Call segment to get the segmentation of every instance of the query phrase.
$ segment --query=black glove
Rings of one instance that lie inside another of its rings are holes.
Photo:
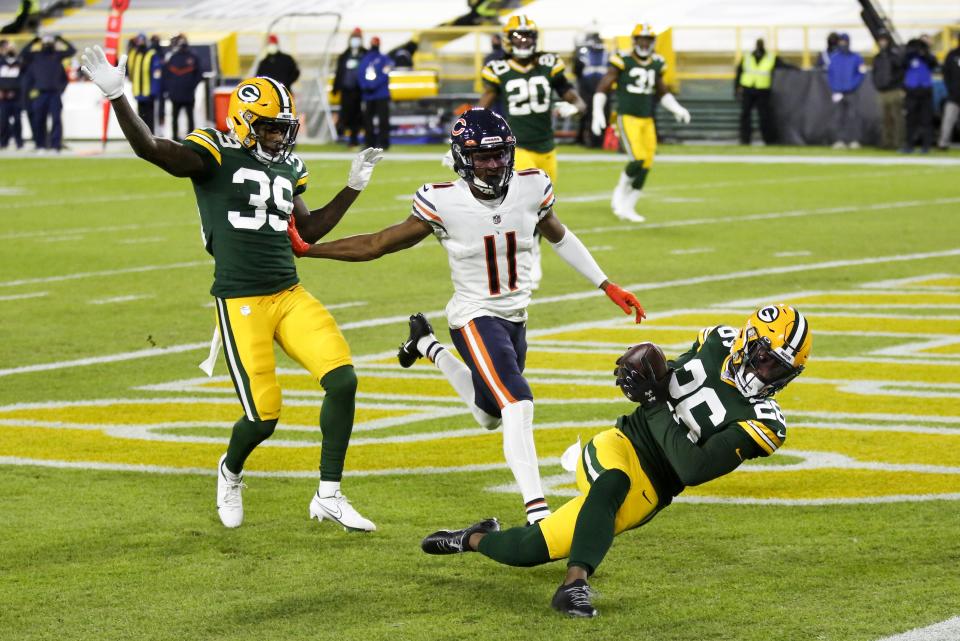
[[[652,367],[646,362],[646,371],[642,373],[636,370],[620,364],[620,359],[617,360],[617,368],[613,371],[616,378],[616,383],[624,394],[630,401],[641,404],[646,409],[665,401],[667,397],[666,388],[668,377],[664,377],[659,382],[655,377]]]

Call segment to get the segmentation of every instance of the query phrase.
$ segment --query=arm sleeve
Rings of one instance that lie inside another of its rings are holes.
[[[725,475],[734,470],[744,461],[762,455],[754,440],[735,424],[715,434],[705,442],[699,445],[690,441],[685,429],[671,421],[668,428],[662,432],[651,430],[671,465],[685,486],[696,486]]]
[[[607,278],[605,274],[585,246],[573,232],[565,228],[565,234],[558,243],[550,244],[560,257],[595,286],[599,287]]]

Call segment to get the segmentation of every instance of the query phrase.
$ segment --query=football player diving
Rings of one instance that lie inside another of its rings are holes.
[[[642,222],[646,219],[637,213],[635,208],[648,174],[652,167],[657,141],[653,116],[657,99],[662,106],[673,114],[679,123],[690,123],[690,112],[680,105],[664,84],[662,79],[668,65],[664,58],[654,52],[655,34],[650,25],[641,23],[632,31],[633,49],[627,57],[616,54],[610,57],[608,72],[601,78],[593,96],[592,129],[594,135],[601,136],[607,125],[604,113],[608,93],[616,82],[617,116],[621,143],[630,158],[620,177],[611,199],[612,212],[620,219],[633,222]]]
[[[503,41],[508,54],[506,59],[489,61],[480,72],[485,89],[478,102],[478,107],[489,108],[499,101],[503,102],[503,115],[516,138],[515,165],[517,170],[536,168],[543,170],[554,185],[557,181],[557,164],[552,113],[553,91],[566,102],[556,103],[556,112],[563,118],[585,113],[586,104],[565,75],[565,64],[559,55],[537,51],[539,30],[535,22],[523,15],[513,15],[503,29]],[[534,249],[533,288],[537,288],[542,277],[539,242]]]
[[[587,580],[597,569],[617,535],[647,523],[688,486],[698,485],[732,472],[745,460],[773,454],[785,442],[786,423],[773,395],[803,371],[811,351],[812,335],[806,318],[791,305],[777,304],[763,307],[751,315],[740,330],[723,325],[702,329],[690,349],[668,365],[661,360],[663,375],[658,379],[647,371],[657,371],[646,358],[638,368],[626,363],[626,355],[617,361],[616,382],[629,399],[640,404],[632,414],[618,417],[615,427],[597,434],[581,449],[576,468],[576,481],[580,494],[534,526],[500,530],[498,519],[487,519],[458,531],[441,530],[425,537],[420,545],[427,554],[449,554],[476,551],[502,564],[526,567],[568,558],[566,576],[552,598],[552,608],[571,616],[596,617]]]
[[[346,185],[322,208],[310,211],[302,198],[310,174],[292,150],[299,128],[293,97],[283,84],[263,76],[242,81],[230,96],[225,134],[213,128],[195,129],[181,142],[153,136],[123,96],[126,55],[114,67],[99,46],[83,52],[81,71],[100,88],[113,107],[122,130],[135,153],[173,176],[190,178],[196,195],[205,247],[215,261],[213,289],[217,328],[206,371],[211,374],[221,339],[228,368],[244,413],[234,425],[226,452],[217,466],[217,509],[224,527],[240,527],[244,517],[242,498],[244,462],[255,448],[274,433],[282,407],[273,346],[274,341],[318,380],[325,392],[319,419],[322,435],[319,486],[309,505],[310,518],[329,519],[350,530],[373,531],[376,525],[356,512],[339,488],[353,424],[357,381],[346,341],[328,310],[300,285],[287,232],[289,221],[297,219],[301,236],[316,241],[335,227],[369,181],[383,150],[372,148],[363,150],[354,159]]]
[[[413,246],[433,234],[447,252],[454,293],[445,309],[451,338],[466,365],[455,357],[435,338],[431,325],[421,313],[410,317],[408,338],[401,346],[397,357],[404,368],[425,355],[443,373],[481,426],[491,430],[503,425],[503,453],[521,491],[527,523],[535,523],[550,514],[541,483],[533,433],[534,404],[531,388],[523,376],[527,346],[525,337],[527,310],[531,297],[534,234],[539,231],[563,260],[604,293],[627,314],[634,313],[638,324],[645,313],[634,295],[611,282],[576,235],[562,224],[554,212],[555,198],[550,178],[541,170],[514,171],[514,138],[504,118],[486,109],[476,108],[464,113],[451,129],[451,146],[459,181],[424,184],[414,195],[410,217],[381,231],[310,245],[292,239],[299,255],[348,261],[367,261]]]

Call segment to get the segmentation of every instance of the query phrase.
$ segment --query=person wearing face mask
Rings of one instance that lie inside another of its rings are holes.
[[[351,32],[348,42],[348,46],[338,57],[336,72],[331,93],[340,97],[340,107],[338,125],[338,131],[339,135],[346,135],[349,131],[349,146],[354,147],[359,144],[359,135],[363,120],[362,99],[357,70],[361,60],[368,51],[363,47],[362,32],[358,26]]]
[[[132,86],[132,92],[137,104],[138,114],[147,126],[151,132],[155,132],[155,127],[157,99],[161,95],[162,71],[162,55],[155,49],[151,47],[146,34],[140,33],[134,38],[128,51],[128,57],[127,68]]]
[[[194,109],[196,88],[202,80],[203,70],[197,57],[190,48],[186,37],[182,34],[178,34],[171,39],[169,56],[164,64],[163,71],[163,93],[170,101],[172,105],[172,136],[175,140],[179,139],[179,116],[182,110],[186,113],[187,123],[187,132],[194,130]]]
[[[0,149],[6,149],[12,139],[17,149],[21,149],[23,145],[21,126],[21,99],[20,84],[21,64],[14,48],[7,40],[0,40]]]
[[[779,68],[797,68],[784,62],[780,57],[765,49],[764,39],[757,39],[754,50],[743,57],[737,67],[735,81],[735,96],[741,103],[741,109],[739,135],[741,145],[751,145],[752,129],[752,111],[755,106],[759,116],[761,133],[764,144],[775,144],[777,136],[773,115],[771,98],[774,72]]]
[[[290,55],[280,51],[278,37],[274,34],[269,34],[266,50],[266,54],[258,64],[255,75],[269,77],[283,84],[286,88],[291,88],[300,76],[300,70],[294,58]]]
[[[827,71],[827,77],[834,106],[835,136],[834,149],[856,149],[860,147],[861,124],[855,101],[855,95],[865,77],[866,68],[862,56],[850,50],[850,39],[848,34],[842,32],[838,38],[837,49],[831,54]]]
[[[370,43],[370,49],[360,61],[356,71],[364,105],[364,124],[367,146],[374,146],[387,150],[390,145],[390,104],[389,75],[394,66],[393,59],[380,51],[380,38],[372,37]]]
[[[34,38],[24,49],[23,65],[26,69],[23,81],[23,93],[31,102],[31,127],[33,131],[36,148],[41,153],[48,149],[57,152],[62,148],[62,101],[61,96],[67,85],[68,81],[63,61],[72,57],[76,52],[75,47],[58,35],[47,35]],[[39,43],[39,51],[34,47]]]

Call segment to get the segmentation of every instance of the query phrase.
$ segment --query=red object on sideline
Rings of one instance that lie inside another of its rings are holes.
[[[129,7],[129,0],[113,0],[112,9],[108,17],[104,46],[106,57],[110,64],[116,65],[118,58],[118,50],[122,27],[123,12]],[[102,146],[106,146],[110,109],[110,101],[103,99]]]

